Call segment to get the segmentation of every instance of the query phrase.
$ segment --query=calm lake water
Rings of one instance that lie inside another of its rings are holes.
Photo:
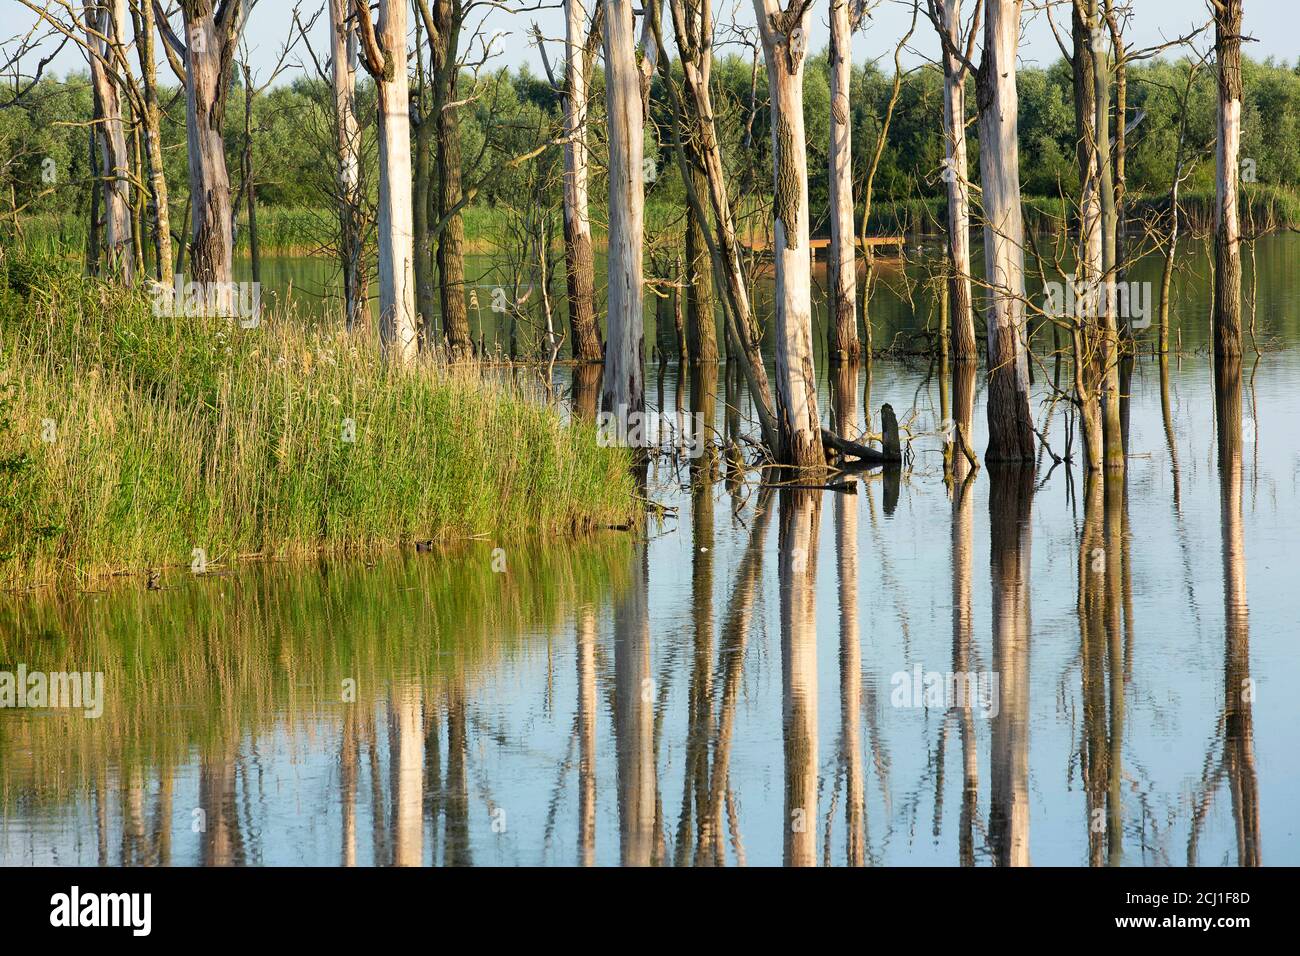
[[[842,376],[819,364],[821,414],[844,433],[875,430],[885,401],[914,432],[908,464],[849,476],[852,492],[761,489],[720,455],[652,463],[646,494],[668,507],[640,536],[614,530],[584,541],[476,540],[445,553],[395,552],[377,561],[243,566],[223,575],[165,577],[158,592],[135,582],[60,598],[0,595],[0,670],[103,672],[103,716],[38,709],[0,710],[0,864],[155,864],[1240,865],[1300,863],[1300,599],[1293,553],[1300,530],[1300,235],[1259,243],[1256,334],[1270,349],[1219,378],[1201,350],[1209,315],[1202,254],[1187,254],[1174,308],[1186,352],[1162,364],[1145,354],[1128,368],[1128,479],[1106,489],[1044,453],[1035,470],[982,467],[970,480],[946,482],[941,422],[973,392],[973,445],[981,457],[986,443],[984,370],[950,380],[927,358],[894,357]],[[698,414],[712,434],[756,434],[743,382],[723,371],[685,375],[671,362],[649,367],[646,401],[669,416]],[[878,292],[876,344],[932,323],[932,303],[902,296],[904,271]],[[1042,381],[1051,361],[1038,371],[1034,415],[1054,452],[1064,454],[1068,421]],[[580,411],[596,384],[557,371]],[[973,697],[949,699],[948,675],[970,675]]]

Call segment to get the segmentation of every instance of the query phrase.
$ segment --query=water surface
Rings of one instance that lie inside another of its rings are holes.
[[[1217,379],[1209,358],[1192,350],[1162,363],[1143,355],[1127,369],[1127,481],[1106,488],[1044,452],[1035,470],[946,467],[940,423],[970,401],[974,449],[986,446],[983,371],[946,376],[928,357],[894,357],[846,374],[818,365],[822,416],[848,435],[876,429],[886,401],[914,433],[906,467],[850,476],[853,492],[764,489],[717,448],[699,459],[655,459],[646,493],[668,507],[640,534],[612,531],[578,542],[470,541],[440,554],[403,550],[369,562],[245,565],[223,575],[164,577],[162,591],[127,582],[85,594],[0,596],[0,669],[102,671],[105,712],[97,719],[52,709],[0,710],[0,864],[154,864],[1241,865],[1300,863],[1300,764],[1297,754],[1300,610],[1292,545],[1300,536],[1300,350],[1255,354]],[[647,402],[668,414],[696,414],[725,440],[756,432],[743,382],[722,370],[687,374],[668,361],[648,368]],[[1257,316],[1260,338],[1298,345],[1293,238],[1269,246]],[[997,678],[995,696],[965,704],[904,694],[916,672]],[[1034,415],[1054,453],[1065,455],[1069,422],[1044,381],[1039,370]],[[1191,279],[1177,315],[1186,343],[1203,341],[1204,302]],[[557,372],[580,414],[596,383]],[[923,329],[928,311],[920,302],[899,326]]]

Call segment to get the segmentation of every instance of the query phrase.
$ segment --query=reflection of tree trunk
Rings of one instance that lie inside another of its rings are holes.
[[[466,716],[466,700],[463,674],[458,674],[449,681],[446,694],[447,756],[446,780],[443,792],[445,810],[444,821],[444,866],[472,866],[469,830],[468,761],[468,738]]]
[[[858,617],[857,495],[839,494],[834,499],[840,623],[840,685],[841,755],[846,777],[846,804],[847,864],[861,867],[865,861],[865,804],[860,726],[862,702],[861,659]],[[852,397],[856,390],[850,385],[846,393]],[[852,421],[851,413],[845,420]]]
[[[579,764],[579,849],[582,866],[592,866],[595,862],[596,810],[596,717],[597,697],[595,655],[596,633],[596,615],[594,606],[584,605],[578,609],[577,635],[578,726],[580,751]]]
[[[1124,562],[1125,494],[1125,478],[1108,471],[1105,481],[1105,589],[1109,695],[1109,731],[1107,771],[1107,845],[1109,866],[1119,865],[1122,854],[1122,801],[1121,797],[1124,708],[1123,596],[1126,567]]]
[[[614,617],[615,641],[615,721],[620,829],[620,858],[624,865],[646,866],[655,862],[657,785],[654,755],[654,683],[651,676],[649,620],[646,590],[648,569],[644,543],[638,542],[634,548],[631,581],[616,602]]]
[[[1108,772],[1109,752],[1105,718],[1106,714],[1106,578],[1107,574],[1104,501],[1104,481],[1098,474],[1086,475],[1084,517],[1079,546],[1077,611],[1081,644],[1081,675],[1083,710],[1083,732],[1080,757],[1085,790],[1086,822],[1090,865],[1099,866],[1103,861],[1104,831],[1100,824]]]
[[[423,715],[420,688],[409,685],[394,689],[390,713],[390,758],[392,762],[394,783],[393,802],[394,864],[400,866],[420,866],[423,858],[423,788],[424,754]]]
[[[713,637],[713,573],[714,533],[712,488],[713,476],[712,447],[692,461],[692,605],[694,652],[689,694],[686,788],[683,797],[685,811],[693,798],[696,812],[696,843],[694,859],[697,865],[714,865],[719,862],[720,840],[722,829],[722,808],[711,803],[709,796],[709,746],[713,733],[713,698],[712,675]],[[697,440],[712,434],[717,402],[717,363],[696,363],[690,378],[691,410],[703,426]],[[678,840],[686,838],[687,830],[681,827]],[[678,863],[685,862],[686,854],[678,852]]]
[[[1173,485],[1173,502],[1176,514],[1180,509],[1180,477],[1177,447],[1172,415],[1168,354],[1162,351],[1159,357],[1161,408],[1167,447],[1170,457],[1171,476]]]
[[[145,855],[146,843],[146,831],[144,815],[144,804],[145,786],[143,773],[139,766],[133,766],[125,772],[125,780],[122,786],[122,843],[121,866],[138,866],[149,862]]]
[[[720,820],[730,792],[728,775],[737,700],[739,696],[750,623],[761,577],[763,548],[771,512],[771,488],[766,486],[760,493],[755,509],[749,540],[737,571],[730,602],[721,630],[719,657],[723,664],[722,687],[710,789],[710,807],[714,820]]]
[[[201,836],[201,866],[230,866],[244,864],[244,842],[237,815],[236,794],[237,776],[234,752],[230,751],[201,758],[199,773],[200,808],[204,811],[204,830]]]
[[[851,362],[836,362],[829,372],[832,421],[833,430],[841,437],[851,441],[858,441],[862,434],[857,424],[857,400],[856,389],[859,365]]]
[[[783,694],[783,731],[785,762],[784,859],[787,866],[813,866],[816,861],[817,787],[817,674],[815,573],[820,492],[781,491],[780,506],[779,564]]]
[[[348,867],[356,866],[356,796],[358,773],[358,748],[356,703],[347,706],[343,722],[340,758],[340,772],[342,815],[342,865]]]
[[[1244,533],[1242,515],[1242,434],[1241,373],[1239,358],[1224,358],[1216,362],[1216,398],[1223,562],[1224,566],[1225,641],[1224,678],[1225,682],[1224,763],[1231,789],[1239,866],[1261,865],[1258,786],[1253,747],[1253,684],[1249,671],[1249,630]]]
[[[1033,488],[1033,468],[990,465],[990,565],[992,592],[993,671],[998,676],[1000,691],[999,707],[991,729],[991,789],[989,835],[996,863],[1003,866],[1029,866],[1028,742],[1030,639],[1030,518]]]
[[[175,777],[175,771],[166,767],[159,767],[159,788],[156,800],[153,828],[156,866],[171,866],[172,817]]]
[[[951,549],[952,559],[952,626],[954,673],[971,671],[973,630],[972,589],[973,496],[968,485],[969,463],[963,454],[954,451],[952,464],[954,479],[952,509]],[[974,866],[973,830],[978,806],[978,758],[972,711],[969,706],[960,710],[961,741],[963,758],[963,790],[959,844],[959,859],[962,866]],[[976,364],[969,361],[959,361],[953,365],[953,408],[951,413],[955,428],[969,429],[973,416]]]

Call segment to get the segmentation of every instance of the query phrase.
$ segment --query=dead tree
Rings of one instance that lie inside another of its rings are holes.
[[[643,276],[642,260],[644,207],[643,126],[641,79],[635,56],[631,0],[608,0],[604,31],[609,193],[608,294],[607,340],[602,391],[602,410],[621,416],[641,413],[644,408]]]
[[[1242,95],[1241,56],[1243,0],[1211,0],[1215,21],[1216,70],[1218,79],[1218,134],[1216,150],[1215,257],[1213,331],[1215,356],[1234,356],[1241,354],[1241,316],[1240,293],[1241,282],[1239,188]]]
[[[406,64],[406,5],[404,0],[380,0],[378,27],[371,21],[368,5],[360,0],[352,0],[352,9],[362,43],[365,67],[375,80],[378,95],[379,181],[378,236],[379,241],[380,337],[386,358],[401,366],[415,361],[418,346],[414,304],[412,176],[411,172],[409,94]]]
[[[961,0],[929,0],[929,16],[943,39],[944,100],[943,109],[943,127],[945,143],[943,178],[947,197],[949,273],[948,291],[952,359],[957,362],[974,362],[977,356],[971,277],[970,224],[970,188],[967,159],[965,84],[974,43],[978,32],[983,0],[977,0],[970,24],[963,39],[961,21]],[[964,47],[964,58],[955,52]]]
[[[783,10],[777,0],[753,0],[770,84],[775,216],[773,253],[776,265],[776,414],[781,443],[780,462],[800,469],[821,470],[826,466],[821,439],[812,344],[811,305],[811,269],[806,138],[804,126],[802,81],[812,0],[792,0]]]
[[[564,147],[564,231],[568,301],[573,357],[580,362],[600,362],[602,350],[595,308],[595,282],[588,192],[589,176],[589,155],[586,134],[589,100],[588,84],[594,51],[593,38],[599,34],[598,19],[601,15],[601,0],[596,0],[592,22],[587,23],[585,0],[566,0],[564,123],[566,139]]]

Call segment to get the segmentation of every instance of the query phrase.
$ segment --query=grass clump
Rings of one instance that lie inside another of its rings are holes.
[[[248,555],[283,557],[320,551],[358,551],[422,539],[562,533],[626,521],[634,500],[626,450],[598,447],[592,425],[569,423],[528,388],[475,368],[420,367],[396,370],[382,361],[373,332],[347,333],[339,323],[309,326],[284,313],[263,314],[259,326],[247,330],[231,319],[157,315],[148,292],[109,287],[65,265],[8,263],[0,273],[0,578],[4,587],[25,586],[57,579],[189,564],[196,548],[217,564]]]

